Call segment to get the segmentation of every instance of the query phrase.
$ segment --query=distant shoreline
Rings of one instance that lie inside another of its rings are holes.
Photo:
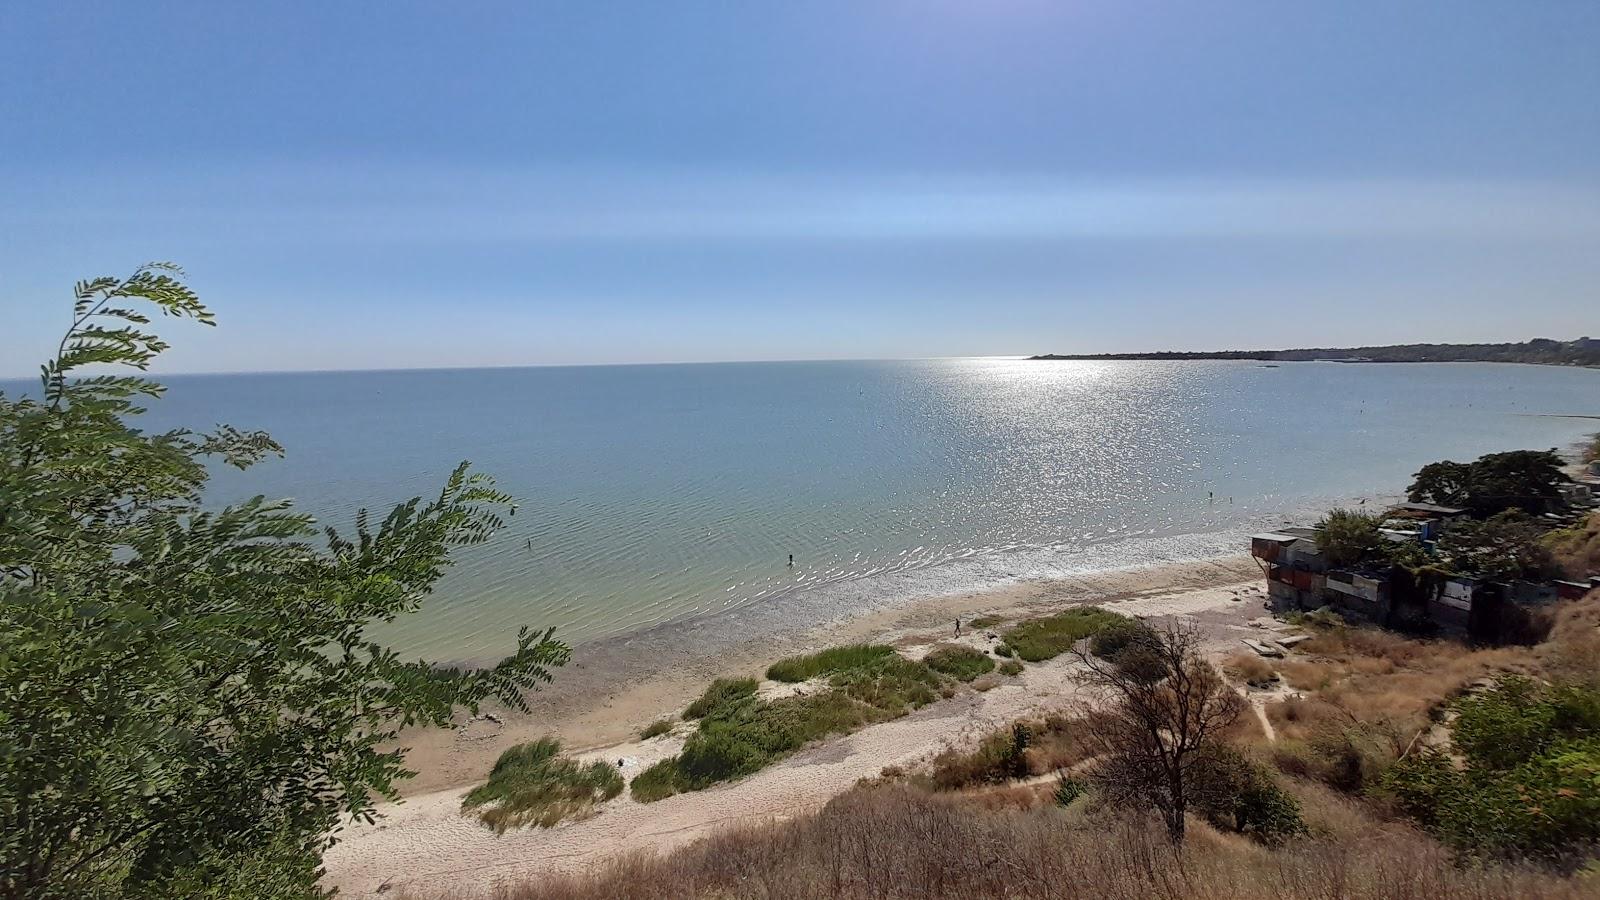
[[[1279,350],[1165,351],[1138,353],[1061,354],[1042,354],[1026,357],[1031,361],[1168,361],[1219,360],[1275,362],[1404,363],[1433,362],[1489,362],[1600,368],[1600,340],[1583,337],[1570,341],[1536,339],[1519,343],[1481,344],[1420,344],[1330,348],[1310,348]]]

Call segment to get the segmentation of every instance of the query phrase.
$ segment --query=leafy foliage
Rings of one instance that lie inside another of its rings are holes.
[[[1555,572],[1555,563],[1544,538],[1546,528],[1520,511],[1512,508],[1485,520],[1455,523],[1438,540],[1437,553],[1453,572],[1494,581],[1523,578],[1536,579]]]
[[[1501,857],[1534,856],[1568,862],[1600,841],[1600,691],[1576,686],[1545,687],[1521,678],[1507,678],[1490,691],[1463,699],[1457,705],[1455,744],[1467,764],[1459,769],[1443,753],[1429,752],[1403,759],[1386,771],[1381,788],[1397,807],[1458,848],[1473,854]]]
[[[1553,449],[1548,451],[1519,450],[1485,455],[1470,463],[1446,461],[1429,464],[1417,472],[1407,494],[1411,500],[1466,508],[1480,516],[1490,516],[1508,509],[1518,509],[1537,514],[1560,502],[1558,486],[1571,480],[1563,473],[1561,457]]]
[[[1316,543],[1331,565],[1338,566],[1349,566],[1376,554],[1387,542],[1378,529],[1380,522],[1377,517],[1356,511],[1341,509],[1336,509],[1329,512],[1316,528]]]
[[[1221,743],[1208,746],[1194,769],[1196,805],[1208,821],[1215,826],[1247,835],[1265,844],[1277,844],[1306,831],[1297,801],[1277,784],[1266,770],[1231,747]]]
[[[609,762],[597,761],[584,765],[560,755],[560,743],[551,737],[507,748],[498,759],[487,782],[469,792],[463,800],[462,809],[476,811],[484,823],[501,833],[509,827],[531,824],[549,828],[564,819],[584,816],[595,806],[620,794],[624,786],[623,778]]]
[[[362,818],[407,775],[402,750],[386,749],[404,726],[449,726],[453,712],[494,699],[514,707],[570,653],[547,632],[521,631],[513,654],[491,669],[465,670],[406,660],[368,635],[368,628],[415,610],[449,565],[451,548],[488,540],[511,499],[462,463],[435,497],[403,503],[377,522],[360,513],[349,537],[328,530],[323,542],[307,516],[261,496],[219,510],[200,505],[210,459],[243,468],[282,449],[265,434],[221,427],[212,432],[142,432],[133,423],[163,387],[143,377],[83,371],[91,365],[144,369],[168,345],[145,329],[151,311],[211,324],[213,318],[171,265],[151,265],[124,279],[100,278],[77,285],[71,326],[42,372],[40,397],[0,397],[0,700],[0,896],[172,895],[178,885],[235,883],[246,872],[256,873],[244,896],[311,896],[324,837],[343,813]]]

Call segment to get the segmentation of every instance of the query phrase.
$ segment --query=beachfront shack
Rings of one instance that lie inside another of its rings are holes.
[[[1276,608],[1293,610],[1317,608],[1322,605],[1327,560],[1316,545],[1315,529],[1295,527],[1251,535],[1251,552],[1267,579],[1269,602]]]

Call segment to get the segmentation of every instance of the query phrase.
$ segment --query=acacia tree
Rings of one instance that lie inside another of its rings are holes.
[[[1208,777],[1213,766],[1213,750],[1223,732],[1236,721],[1242,710],[1241,698],[1199,653],[1199,633],[1194,626],[1174,619],[1142,648],[1140,666],[1132,667],[1095,656],[1089,649],[1073,649],[1088,684],[1100,688],[1112,702],[1088,717],[1087,738],[1097,757],[1091,775],[1098,788],[1113,802],[1157,809],[1174,844],[1183,842],[1186,816],[1190,809],[1205,803],[1216,779]]]
[[[88,366],[145,369],[168,345],[146,329],[151,312],[213,324],[212,316],[171,265],[151,264],[123,279],[101,278],[77,284],[70,327],[42,373],[38,397],[0,397],[0,787],[0,897],[201,896],[315,897],[320,855],[342,814],[370,820],[375,799],[394,796],[396,782],[410,775],[393,739],[411,725],[448,726],[454,713],[491,699],[526,709],[523,696],[569,657],[550,631],[521,630],[513,653],[493,668],[466,670],[406,659],[370,636],[369,628],[415,610],[449,565],[451,548],[484,541],[497,530],[511,499],[462,463],[433,498],[406,501],[377,522],[359,513],[352,535],[317,531],[310,517],[262,496],[215,510],[201,505],[208,460],[244,467],[283,450],[265,434],[223,426],[210,433],[140,431],[140,402],[161,396],[162,386],[137,374],[83,372]]]

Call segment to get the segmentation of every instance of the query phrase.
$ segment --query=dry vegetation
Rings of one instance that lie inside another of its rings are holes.
[[[1545,542],[1556,564],[1567,577],[1582,578],[1600,571],[1600,513],[1592,513],[1585,521],[1571,528],[1551,532],[1545,537]]]
[[[1304,838],[1287,851],[1274,851],[1197,826],[1183,850],[1175,850],[1155,822],[1108,811],[1043,805],[1036,791],[991,792],[976,796],[931,793],[905,783],[862,787],[836,798],[819,813],[787,822],[731,829],[666,856],[640,855],[614,862],[582,877],[544,877],[500,889],[496,900],[594,900],[630,897],[689,898],[850,898],[1091,897],[1109,900],[1239,900],[1353,898],[1575,898],[1595,896],[1593,886],[1517,867],[1462,869],[1441,846],[1412,831],[1396,828],[1369,829],[1348,819],[1360,814],[1333,797],[1326,817],[1336,822],[1328,835]]]
[[[1536,647],[1479,649],[1448,641],[1417,641],[1376,629],[1320,623],[1319,633],[1284,661],[1239,655],[1223,665],[1234,679],[1264,684],[1279,680],[1300,694],[1266,707],[1280,739],[1270,744],[1253,716],[1243,716],[1223,737],[1250,759],[1271,762],[1302,826],[1284,847],[1269,846],[1191,819],[1186,842],[1176,849],[1157,819],[1112,802],[1083,774],[1096,765],[1091,714],[1025,720],[987,735],[973,751],[945,751],[925,770],[907,774],[896,769],[835,799],[818,813],[788,821],[729,829],[666,856],[638,855],[612,862],[581,876],[545,878],[500,888],[498,900],[651,896],[727,898],[1057,896],[1203,898],[1571,898],[1600,896],[1600,874],[1563,875],[1534,865],[1469,863],[1398,815],[1375,786],[1396,761],[1446,738],[1449,702],[1506,673],[1600,683],[1600,592],[1558,609],[1546,642]]]

